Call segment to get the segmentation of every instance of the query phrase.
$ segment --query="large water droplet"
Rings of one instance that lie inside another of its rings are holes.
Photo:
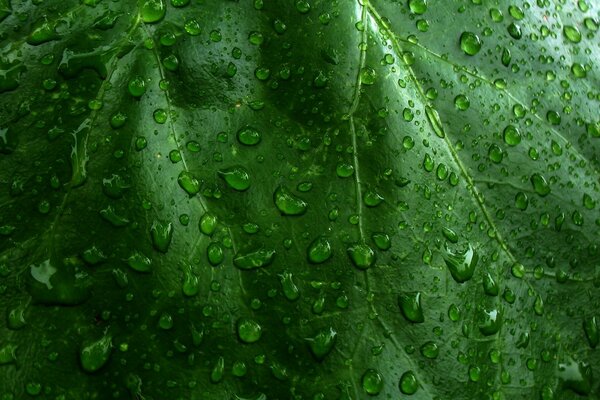
[[[466,31],[461,34],[460,39],[460,46],[464,53],[470,56],[476,55],[480,50],[482,45],[479,37],[475,33]]]
[[[171,242],[173,234],[173,226],[171,222],[167,222],[155,220],[150,228],[150,232],[153,246],[158,251],[163,253],[167,252]]]
[[[247,190],[251,185],[250,178],[248,171],[244,167],[240,166],[234,166],[229,168],[225,169],[219,171],[219,174],[231,188],[239,191],[243,191]]]
[[[329,328],[320,330],[313,338],[306,339],[308,342],[312,353],[315,357],[319,361],[323,360],[332,350],[335,344],[337,336],[337,332],[331,327]]]
[[[274,193],[273,198],[276,206],[283,215],[301,215],[305,213],[308,205],[304,200],[299,197],[295,195],[288,189],[284,186],[279,186]]]
[[[469,243],[468,246],[461,250],[452,251],[451,249],[446,248],[446,251],[443,255],[444,260],[452,276],[456,282],[461,283],[465,282],[472,278],[476,266],[478,261],[478,255],[471,245]]]
[[[409,321],[415,323],[419,323],[424,322],[424,316],[421,303],[421,292],[409,292],[400,294],[398,301],[401,311],[404,317]]]
[[[355,266],[360,269],[366,269],[370,267],[374,264],[376,257],[374,250],[368,245],[364,243],[357,243],[350,246],[347,250],[347,252],[354,265]]]
[[[88,344],[83,347],[80,352],[80,360],[82,368],[87,372],[92,373],[97,371],[107,363],[110,357],[112,350],[112,337],[106,333],[102,338]]]
[[[140,8],[140,14],[143,22],[148,23],[154,23],[158,22],[163,19],[166,13],[166,5],[163,0],[143,0],[142,4]]]
[[[310,244],[307,251],[308,259],[311,263],[318,264],[322,263],[326,261],[331,257],[332,253],[331,245],[328,239],[324,237],[318,237]]]
[[[237,326],[237,331],[239,339],[243,342],[248,344],[257,342],[261,338],[262,334],[262,329],[260,325],[256,321],[247,318],[243,318],[238,321]]]
[[[377,370],[373,369],[367,369],[361,378],[361,383],[364,391],[368,394],[373,396],[379,394],[383,388],[384,384],[383,379],[381,375]]]

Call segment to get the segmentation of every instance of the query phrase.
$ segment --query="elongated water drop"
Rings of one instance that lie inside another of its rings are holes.
[[[351,246],[346,250],[354,266],[360,269],[365,269],[369,268],[374,264],[376,257],[374,250],[371,247],[364,243],[356,243]]]
[[[98,371],[101,368],[108,362],[112,351],[112,337],[106,333],[104,336],[99,339],[84,346],[80,352],[80,359],[81,365],[84,371],[91,373]]]
[[[447,248],[445,254],[443,254],[444,261],[455,281],[459,283],[463,283],[471,279],[478,261],[478,255],[471,245],[469,244],[465,249],[453,251]]]
[[[240,166],[236,166],[221,170],[220,169],[219,174],[231,188],[239,191],[243,191],[247,190],[251,186],[250,177],[248,171],[244,167]]]
[[[173,234],[173,226],[171,222],[167,222],[155,220],[150,228],[150,232],[153,246],[158,251],[163,253],[167,252],[171,242]]]
[[[259,268],[267,266],[271,263],[275,255],[275,250],[271,249],[259,248],[259,249],[243,252],[238,252],[235,256],[233,260],[235,266],[240,269],[245,270],[250,270]]]
[[[299,197],[295,195],[288,189],[284,186],[279,186],[274,193],[273,197],[275,205],[283,215],[301,215],[305,213],[307,209],[308,205],[304,200]]]
[[[424,316],[421,303],[421,292],[411,292],[409,293],[404,293],[400,294],[398,301],[401,311],[404,317],[409,321],[415,323],[419,323],[424,322]]]

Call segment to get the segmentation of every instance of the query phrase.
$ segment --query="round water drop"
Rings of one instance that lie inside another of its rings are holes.
[[[501,148],[495,144],[491,144],[488,149],[488,156],[491,161],[497,164],[501,162],[502,162],[504,154]]]
[[[434,359],[438,357],[439,353],[439,348],[438,346],[435,342],[429,341],[423,344],[420,348],[421,355],[422,355],[426,358],[430,359]]]
[[[402,375],[399,382],[399,388],[402,393],[407,395],[411,395],[417,392],[419,385],[416,376],[413,371],[409,370]]]
[[[377,73],[372,67],[366,66],[361,69],[360,74],[360,80],[361,84],[366,85],[373,85],[375,82],[377,78]]]
[[[376,246],[381,250],[387,250],[391,248],[391,241],[389,235],[383,232],[374,232],[371,237]]]
[[[374,250],[371,247],[364,243],[356,243],[351,246],[346,250],[354,266],[362,270],[370,268],[374,264],[376,257]]]
[[[497,23],[502,22],[504,18],[502,11],[496,8],[491,8],[489,12],[490,17],[492,20],[493,21]]]
[[[158,22],[163,19],[166,13],[166,6],[163,0],[143,0],[140,10],[141,20],[146,23],[154,23]]]
[[[250,344],[257,342],[261,338],[262,334],[262,328],[256,321],[247,318],[243,318],[238,321],[237,326],[237,333],[239,338],[242,342]]]
[[[539,196],[544,197],[548,195],[551,191],[551,189],[548,183],[544,177],[538,173],[534,173],[531,177],[530,180],[532,184],[534,190]]]
[[[91,373],[98,371],[101,368],[108,362],[112,351],[112,336],[105,334],[103,337],[95,341],[84,346],[80,352],[80,362],[84,371]]]
[[[505,128],[503,132],[504,140],[507,144],[511,146],[515,146],[519,144],[521,141],[521,134],[517,127],[513,125],[509,124]]]
[[[168,115],[165,109],[160,108],[153,111],[153,117],[156,123],[160,124],[164,124],[166,122]]]
[[[284,186],[279,186],[274,193],[273,198],[275,204],[278,209],[282,215],[301,215],[305,213],[307,209],[308,205],[304,200],[295,195],[288,189]]]
[[[571,67],[571,71],[573,75],[577,78],[585,78],[587,75],[587,71],[584,65],[583,65],[579,63],[573,63]]]
[[[223,248],[221,244],[217,242],[211,242],[207,247],[207,256],[208,260],[211,265],[216,266],[222,263],[224,259],[224,252]]]
[[[247,126],[240,129],[237,133],[237,138],[240,143],[249,146],[253,146],[258,144],[261,140],[261,135],[259,131],[252,127]]]
[[[583,37],[577,27],[570,25],[565,25],[563,29],[563,33],[566,38],[571,42],[574,43],[579,43]]]
[[[128,90],[131,96],[138,98],[142,96],[146,91],[146,88],[144,79],[141,76],[137,76],[128,82]]]
[[[427,0],[409,0],[408,4],[409,6],[410,11],[415,14],[420,15],[424,14],[427,10]]]
[[[490,336],[495,334],[499,331],[502,324],[502,316],[501,312],[497,309],[493,309],[489,310],[482,308],[479,313],[478,322],[479,329],[481,333],[485,336]]]
[[[225,169],[219,171],[219,174],[232,189],[239,191],[244,191],[248,189],[251,185],[249,173],[244,167],[240,166],[235,166]]]
[[[321,330],[312,338],[306,339],[309,344],[311,352],[317,360],[321,361],[330,353],[334,346],[336,341],[337,333],[332,327]]]
[[[515,197],[515,207],[519,209],[520,210],[525,210],[528,208],[529,202],[528,196],[524,193],[522,192],[518,192]]]
[[[216,215],[215,215],[207,211],[200,219],[199,224],[199,228],[202,233],[209,236],[213,234],[217,226],[218,222]]]
[[[380,373],[373,369],[367,369],[361,378],[361,383],[364,391],[369,395],[375,396],[379,394],[383,388],[384,384],[383,379]]]
[[[459,110],[463,111],[467,110],[470,106],[470,101],[468,97],[465,95],[461,94],[457,96],[456,96],[454,100],[455,107]]]
[[[336,169],[336,173],[338,177],[342,178],[346,178],[352,176],[354,172],[354,167],[352,164],[343,162],[337,165]]]
[[[328,260],[332,256],[332,252],[331,245],[328,239],[324,237],[318,237],[310,244],[307,251],[307,255],[309,262],[315,264],[319,264],[324,262]]]
[[[460,39],[460,46],[464,53],[470,56],[476,55],[480,50],[482,45],[479,37],[475,33],[466,31],[461,34]]]
[[[411,292],[409,293],[404,293],[400,294],[398,301],[401,311],[403,315],[409,322],[418,323],[424,322],[424,316],[421,303],[421,292]]]

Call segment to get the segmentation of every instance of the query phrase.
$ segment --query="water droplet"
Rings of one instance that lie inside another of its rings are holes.
[[[366,85],[372,85],[376,82],[377,78],[377,73],[372,67],[366,66],[361,69],[360,74],[360,80],[361,84]]]
[[[461,94],[457,96],[456,96],[454,100],[455,107],[459,110],[464,111],[468,109],[470,105],[470,101],[469,98],[465,95]]]
[[[140,272],[146,273],[151,272],[152,260],[143,254],[137,251],[134,251],[127,260],[127,264],[134,270]]]
[[[478,255],[469,243],[465,249],[453,251],[447,248],[445,254],[443,254],[444,261],[450,272],[454,280],[459,283],[463,283],[471,279],[478,261]]]
[[[518,25],[514,23],[511,23],[507,28],[507,30],[510,36],[515,39],[517,40],[521,39],[522,35],[521,27]]]
[[[51,20],[45,15],[39,19],[33,24],[31,33],[27,36],[27,43],[31,45],[39,45],[59,38],[59,36],[56,32],[57,21]]]
[[[380,232],[374,232],[371,237],[376,246],[381,250],[387,250],[391,248],[391,242],[390,237],[386,233]]]
[[[224,252],[223,248],[220,243],[216,242],[211,242],[207,247],[207,257],[210,264],[214,266],[220,265],[224,259]]]
[[[191,197],[196,195],[200,190],[200,183],[194,175],[188,171],[180,171],[177,181],[180,187]]]
[[[267,266],[271,263],[276,253],[275,250],[271,249],[259,248],[260,249],[244,252],[238,252],[233,259],[234,265],[240,269],[244,270],[248,270],[255,269]]]
[[[555,111],[551,110],[549,112],[548,110],[546,117],[547,117],[547,121],[553,125],[559,125],[561,122],[561,117],[559,113]]]
[[[185,271],[183,284],[182,289],[184,295],[190,297],[197,295],[199,291],[199,279],[189,268]]]
[[[419,385],[416,376],[413,371],[410,370],[403,373],[400,379],[399,383],[399,387],[402,393],[407,395],[411,395],[417,392]]]
[[[249,126],[242,127],[237,133],[237,138],[240,143],[247,146],[253,146],[258,144],[261,140],[261,135],[258,130],[254,128]]]
[[[596,348],[600,341],[600,335],[598,327],[597,318],[594,316],[584,319],[583,323],[583,327],[586,337],[591,348]]]
[[[485,294],[489,296],[498,296],[499,292],[499,288],[496,282],[490,273],[486,273],[483,278],[483,282],[482,282]]]
[[[562,362],[559,362],[558,367],[557,375],[564,388],[569,389],[578,394],[584,396],[588,396],[590,393],[592,388],[593,376],[591,366],[582,362],[578,362],[570,358]]]
[[[424,316],[421,303],[421,292],[409,292],[400,294],[398,301],[402,313],[405,318],[409,321],[415,323],[419,323],[424,322]]]
[[[420,15],[424,14],[427,10],[427,0],[409,0],[408,4],[411,12],[415,14]]]
[[[331,257],[332,253],[331,245],[329,241],[326,237],[317,237],[309,246],[307,252],[308,259],[311,263],[318,264],[322,263],[326,261]]]
[[[478,323],[479,329],[482,334],[486,336],[494,335],[499,331],[502,324],[502,316],[501,312],[497,309],[493,309],[489,310],[482,308],[479,313]]]
[[[150,231],[153,247],[158,251],[163,253],[167,252],[171,242],[173,234],[173,226],[171,222],[167,222],[156,220],[152,224]]]
[[[535,173],[531,176],[530,180],[532,184],[534,190],[539,196],[544,197],[548,195],[551,191],[551,189],[548,183],[545,178],[541,175],[537,173]]]
[[[480,50],[482,45],[479,37],[475,33],[466,31],[461,34],[460,39],[460,46],[464,53],[470,56],[476,55]]]
[[[219,174],[233,190],[244,191],[248,189],[251,185],[249,173],[244,167],[240,166],[234,166],[229,168],[225,169],[219,171]]]
[[[375,253],[371,247],[364,243],[356,243],[351,246],[346,250],[355,267],[359,268],[364,270],[370,268],[374,264],[376,257]]]
[[[144,79],[141,76],[137,76],[135,77],[129,81],[128,86],[128,90],[131,96],[138,98],[142,96],[146,91],[146,88]]]
[[[218,383],[222,380],[224,376],[225,362],[224,358],[221,355],[217,360],[217,361],[213,367],[213,368],[210,375],[210,381],[213,383]]]
[[[16,351],[18,347],[16,344],[10,343],[9,343],[2,345],[0,348],[0,365],[10,364],[16,361]]]
[[[504,140],[507,144],[511,146],[515,146],[519,144],[521,141],[521,134],[517,127],[513,125],[509,124],[505,128],[503,132]]]
[[[93,246],[83,251],[82,257],[85,262],[90,265],[97,265],[105,261],[108,257],[99,249],[95,246]]]
[[[282,215],[301,215],[305,213],[307,209],[308,205],[306,202],[297,196],[296,196],[288,189],[284,186],[279,186],[274,193],[273,199],[277,208],[278,208]]]
[[[309,344],[312,353],[317,360],[321,361],[330,353],[334,346],[336,341],[337,336],[337,332],[331,327],[324,329],[320,330],[313,338],[306,339]]]
[[[445,137],[443,126],[439,115],[437,111],[433,108],[425,105],[425,110],[428,120],[437,136],[441,138]]]
[[[199,228],[202,233],[209,236],[213,234],[216,229],[218,223],[217,216],[207,211],[200,219],[199,224]]]
[[[166,6],[163,0],[143,0],[140,10],[141,20],[146,23],[154,23],[158,22],[163,19],[166,13]]]
[[[98,371],[101,368],[108,362],[112,351],[112,337],[106,333],[104,336],[97,340],[82,347],[80,354],[80,362],[84,371],[91,373]]]
[[[583,37],[577,27],[570,25],[565,25],[563,29],[563,33],[566,38],[571,42],[574,43],[579,43]]]
[[[439,353],[439,348],[438,346],[435,342],[429,341],[427,342],[426,342],[420,347],[420,351],[422,355],[426,358],[430,359],[434,359],[438,357]]]
[[[379,372],[373,369],[367,369],[361,378],[361,383],[364,390],[367,394],[372,395],[378,395],[383,388],[384,384],[383,379]]]
[[[507,67],[509,66],[512,59],[512,55],[509,49],[505,47],[502,52],[501,58],[501,62],[503,65],[503,66]]]
[[[354,172],[354,167],[352,164],[343,162],[337,165],[336,170],[337,175],[341,178],[346,178],[352,176]]]
[[[243,318],[238,321],[237,326],[237,333],[239,338],[242,342],[250,344],[257,342],[261,338],[262,334],[262,328],[256,321],[247,318]]]
[[[14,308],[9,311],[7,317],[7,327],[12,330],[18,330],[23,328],[27,324],[25,318],[25,313],[27,306],[26,304],[22,304]]]
[[[90,288],[91,284],[89,275],[81,270],[68,259],[56,264],[48,259],[39,264],[30,266],[30,273],[28,277],[28,290],[34,301],[47,305],[77,305],[86,301],[90,294]]]
[[[295,283],[294,283],[292,274],[288,272],[284,272],[279,275],[282,288],[284,295],[288,300],[293,301],[297,300],[299,297],[299,290]]]

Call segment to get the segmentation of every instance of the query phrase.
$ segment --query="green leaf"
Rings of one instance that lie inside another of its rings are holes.
[[[255,1],[124,0],[0,1],[0,312],[0,399],[334,399],[570,399],[599,397],[598,310],[600,306],[600,154],[598,4],[588,1],[287,0]]]

